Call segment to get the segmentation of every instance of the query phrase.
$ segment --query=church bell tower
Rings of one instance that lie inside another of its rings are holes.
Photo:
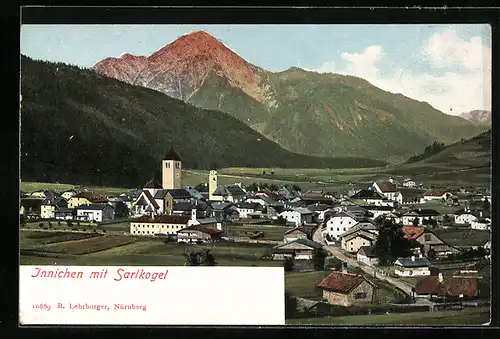
[[[181,189],[181,181],[182,161],[175,151],[171,148],[164,157],[162,161],[162,185],[163,189]]]
[[[217,187],[217,171],[213,169],[214,170],[210,170],[209,175],[208,190],[209,196],[209,200],[216,200],[213,194],[216,191]]]

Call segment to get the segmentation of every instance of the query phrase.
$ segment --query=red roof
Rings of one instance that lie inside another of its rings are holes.
[[[402,230],[405,235],[405,238],[412,240],[416,239],[425,232],[425,228],[421,227],[409,226],[404,226],[403,225]]]
[[[142,216],[138,218],[133,219],[132,222],[141,222],[158,223],[162,223],[183,224],[187,224],[191,217],[183,216],[182,216],[160,215],[153,218],[149,216]]]
[[[427,276],[417,282],[414,289],[417,294],[434,294],[440,296],[453,297],[462,295],[465,297],[474,297],[478,295],[477,284],[477,279],[469,277],[444,277],[442,282],[439,281],[439,277],[435,276]]]
[[[386,192],[396,192],[397,190],[397,186],[389,181],[379,181],[381,182],[377,182],[377,184],[381,191],[385,193]]]
[[[346,273],[340,272],[332,272],[317,285],[317,287],[328,290],[336,292],[344,293],[348,293],[352,290],[358,286],[364,281],[366,281],[363,276]]]

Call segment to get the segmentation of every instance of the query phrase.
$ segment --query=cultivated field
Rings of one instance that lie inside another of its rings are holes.
[[[357,325],[361,324],[366,325],[370,324],[375,325],[383,324],[402,325],[410,324],[415,325],[444,325],[457,326],[480,325],[490,321],[490,311],[489,307],[471,308],[472,309],[426,312],[397,313],[378,315],[364,315],[346,316],[334,317],[336,316],[295,319],[286,319],[287,324],[296,325],[313,325],[317,326],[326,325]]]
[[[29,192],[49,190],[53,190],[58,192],[62,192],[71,189],[75,189],[79,186],[71,184],[48,183],[34,182],[23,182],[23,180],[20,184],[20,190],[24,192]],[[133,190],[134,189],[128,188],[105,187],[89,186],[85,186],[86,189],[99,193],[110,196],[117,195],[121,193]]]
[[[262,258],[269,254],[273,245],[263,244],[253,244],[226,242],[211,244],[194,245],[180,244],[173,242],[167,242],[163,239],[155,238],[146,238],[118,235],[96,235],[89,238],[91,234],[77,233],[66,233],[65,237],[62,232],[21,231],[20,245],[21,249],[21,264],[25,265],[42,264],[89,265],[139,265],[149,266],[160,265],[167,266],[184,265],[185,260],[183,254],[186,249],[203,248],[209,248],[213,253],[219,265],[236,266],[281,266],[282,262]],[[46,233],[42,242],[33,238],[33,233]]]

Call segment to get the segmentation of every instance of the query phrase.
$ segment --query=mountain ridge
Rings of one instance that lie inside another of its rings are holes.
[[[492,121],[492,117],[491,116],[492,112],[488,110],[472,110],[474,111],[465,112],[458,115],[462,118],[472,122],[479,125],[487,125],[485,126],[491,125]]]
[[[486,127],[474,124],[458,117],[445,114],[425,102],[416,101],[401,94],[394,94],[380,89],[363,79],[345,75],[307,71],[294,66],[280,72],[269,72],[246,61],[231,49],[207,33],[198,31],[183,36],[162,48],[145,59],[126,58],[132,65],[124,70],[124,60],[116,61],[109,58],[97,63],[93,68],[100,74],[116,78],[122,77],[126,82],[150,88],[202,108],[222,111],[237,118],[252,128],[290,151],[318,156],[358,156],[382,159],[404,160],[434,141],[453,143],[463,137],[471,137],[483,131]],[[147,65],[143,68],[144,59]]]

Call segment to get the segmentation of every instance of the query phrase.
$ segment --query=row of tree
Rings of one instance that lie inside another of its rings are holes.
[[[435,141],[433,144],[426,146],[423,153],[422,154],[410,157],[407,162],[408,163],[416,162],[427,158],[433,155],[438,153],[445,148],[446,148],[445,144],[440,142]]]
[[[216,266],[215,257],[209,249],[188,249],[184,252],[185,262],[185,266]]]
[[[252,192],[256,192],[263,189],[267,189],[271,191],[277,191],[281,188],[279,186],[273,183],[256,183],[254,182],[250,184],[245,186],[245,190]],[[301,187],[295,184],[291,185],[286,184],[282,186],[282,187],[286,188],[292,191],[299,192],[303,191],[299,188]]]

